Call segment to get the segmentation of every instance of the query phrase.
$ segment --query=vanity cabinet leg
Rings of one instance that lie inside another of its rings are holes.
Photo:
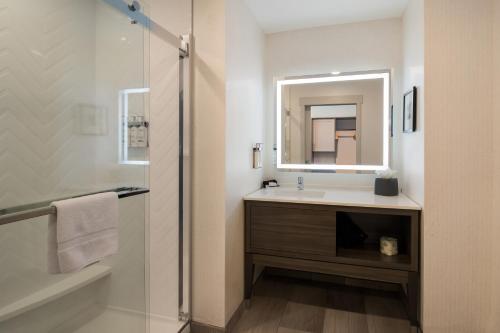
[[[419,327],[419,320],[418,316],[419,310],[420,286],[419,274],[416,272],[409,272],[408,287],[408,311],[410,323],[412,327]]]
[[[253,282],[254,270],[254,266],[252,256],[251,254],[245,254],[245,282],[244,280],[245,286],[245,300],[249,301],[252,295]]]

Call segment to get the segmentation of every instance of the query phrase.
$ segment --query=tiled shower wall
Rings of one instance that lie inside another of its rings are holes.
[[[95,1],[55,1],[1,0],[0,5],[0,127],[1,134],[0,149],[0,206],[6,207],[35,201],[81,188],[94,183],[94,158],[83,159],[79,156],[94,156],[97,147],[92,143],[93,137],[78,135],[75,130],[75,110],[84,102],[95,103]]]
[[[0,133],[2,139],[0,143],[0,207],[7,207],[90,190],[107,188],[123,184],[144,184],[144,168],[117,165],[118,89],[142,87],[144,83],[144,41],[142,28],[127,23],[128,19],[97,0],[71,1],[44,0],[35,2],[27,0],[0,0]],[[85,117],[94,111],[102,117],[96,117],[96,124],[85,122]]]
[[[60,197],[71,194],[126,185],[145,185],[145,167],[123,166],[118,163],[118,89],[144,87],[145,47],[150,48],[141,28],[130,24],[127,18],[110,8],[99,0],[0,0],[0,208]],[[143,196],[120,200],[120,253],[107,261],[113,272],[110,280],[79,292],[80,302],[70,294],[66,299],[0,325],[23,332],[29,331],[29,324],[49,331],[63,322],[70,326],[71,310],[96,302],[130,310],[145,312],[145,200]],[[46,216],[1,227],[0,234],[0,286],[1,293],[0,306],[10,303],[54,283],[63,277],[46,275]],[[84,121],[89,111],[99,115],[95,123]]]

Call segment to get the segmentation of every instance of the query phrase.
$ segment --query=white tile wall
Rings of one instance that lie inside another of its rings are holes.
[[[112,188],[121,185],[145,185],[145,167],[121,166],[117,163],[118,93],[119,89],[143,87],[145,78],[144,67],[149,68],[149,42],[139,25],[131,25],[128,19],[98,0],[0,0],[0,208],[100,189]],[[99,310],[92,313],[92,317],[103,312],[96,304],[116,307],[144,313],[146,307],[145,272],[145,196],[120,200],[120,253],[104,262],[112,266],[113,272],[110,278],[19,317],[0,324],[0,332],[72,332],[85,323],[87,318],[73,316],[78,312],[86,312],[88,307]],[[0,227],[0,307],[63,278],[46,274],[46,245],[47,217]],[[79,110],[82,104],[103,107],[106,111],[105,130],[101,135],[82,134]],[[127,332],[138,332],[132,324]],[[140,326],[145,328],[145,316],[141,320]]]

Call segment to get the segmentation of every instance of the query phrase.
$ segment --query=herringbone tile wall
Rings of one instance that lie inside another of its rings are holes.
[[[95,43],[91,43],[94,34],[87,27],[88,19],[95,15],[94,1],[57,1],[1,0],[0,5],[0,86],[0,189],[0,206],[5,207],[49,198],[94,184],[94,173],[87,171],[95,166],[93,158],[82,159],[81,156],[93,156],[96,148],[92,143],[92,138],[75,135],[74,112],[80,102],[95,103]]]
[[[55,198],[71,194],[126,185],[145,185],[147,169],[143,166],[124,166],[118,164],[118,93],[120,89],[145,87],[145,69],[149,68],[149,41],[140,25],[131,25],[127,18],[98,0],[0,0],[0,208]],[[72,310],[95,302],[144,313],[146,307],[145,262],[145,197],[134,197],[120,200],[120,253],[104,262],[114,269],[110,279],[103,287],[80,292],[81,302],[74,300],[51,305],[26,315],[31,322],[30,327],[37,327],[45,332],[54,332],[54,327],[72,320]],[[46,245],[47,217],[7,225],[0,228],[0,307],[28,295],[61,279],[46,273]],[[106,111],[98,124],[86,123],[82,113],[88,107]],[[146,96],[142,112],[149,107]],[[12,328],[8,323],[0,323],[0,332],[4,326]],[[18,332],[29,332],[27,328],[19,327]],[[16,322],[23,322],[23,315]]]

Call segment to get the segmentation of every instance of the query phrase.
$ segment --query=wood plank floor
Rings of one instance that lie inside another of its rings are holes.
[[[352,287],[271,276],[262,276],[256,284],[250,306],[246,308],[241,317],[234,327],[233,332],[242,333],[375,333],[406,333],[411,332],[409,323],[404,306],[397,294],[390,292],[375,291],[361,288]]]

